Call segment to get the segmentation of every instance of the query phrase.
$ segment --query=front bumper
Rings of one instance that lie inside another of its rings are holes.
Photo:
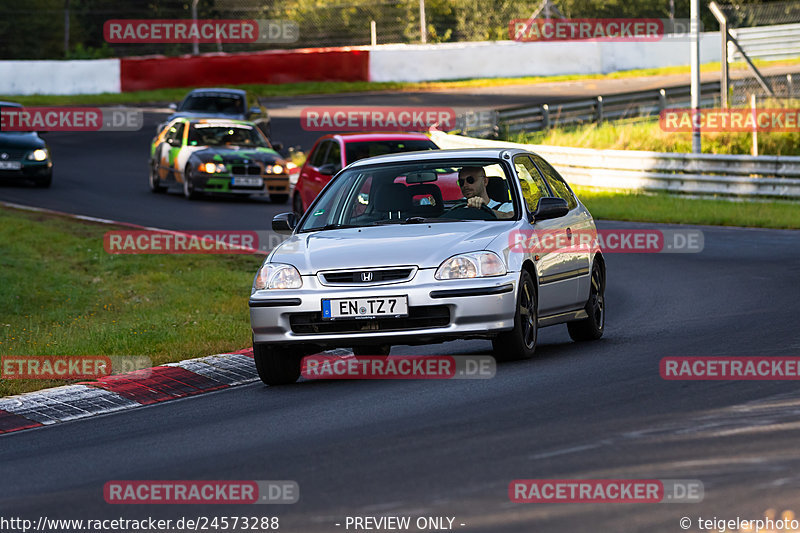
[[[419,269],[411,280],[398,283],[362,286],[340,286],[322,285],[316,276],[303,276],[303,288],[295,290],[263,290],[254,292],[249,301],[253,342],[289,345],[311,345],[324,348],[349,347],[359,344],[405,344],[426,343],[468,337],[491,337],[499,332],[512,329],[516,306],[516,289],[519,273],[511,272],[504,276],[463,280],[438,281],[433,278],[436,269]],[[321,320],[322,299],[394,296],[403,295],[408,296],[409,318],[351,319]]]
[[[52,174],[52,169],[53,165],[52,161],[48,160],[40,162],[30,161],[21,161],[21,168],[13,170],[5,169],[0,169],[0,179],[24,179],[43,178]]]
[[[262,185],[254,186],[234,185],[232,176],[209,174],[200,174],[193,178],[192,183],[196,191],[207,193],[257,195],[288,195],[290,191],[289,175],[280,175],[246,176],[249,177],[259,177],[263,179]]]

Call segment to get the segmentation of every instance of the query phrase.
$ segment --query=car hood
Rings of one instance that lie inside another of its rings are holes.
[[[219,118],[235,120],[245,120],[246,118],[243,113],[235,113],[231,114],[221,113],[199,112],[185,111],[178,111],[169,116],[166,121],[167,122],[179,117],[188,118]]]
[[[0,149],[4,148],[31,149],[42,148],[45,146],[45,142],[39,136],[34,133],[0,133]]]
[[[427,224],[410,224],[341,229],[295,234],[275,249],[269,258],[271,262],[292,264],[304,275],[312,275],[322,270],[410,265],[415,265],[421,268],[436,268],[447,258],[456,254],[482,250],[498,235],[508,231],[514,226],[514,222],[465,221]]]
[[[212,161],[219,162],[236,162],[246,160],[254,160],[269,163],[273,163],[281,160],[280,155],[272,149],[264,148],[238,147],[205,147],[195,150],[192,155],[204,162],[208,162]]]

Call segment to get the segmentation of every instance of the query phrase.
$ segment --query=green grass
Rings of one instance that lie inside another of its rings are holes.
[[[653,194],[640,192],[599,190],[583,187],[572,188],[596,219],[602,219],[687,224],[755,227],[781,229],[800,229],[800,204],[788,202],[760,202],[744,201],[740,202],[721,199],[697,199],[662,193]]]
[[[621,121],[561,128],[554,128],[550,130],[512,135],[507,139],[513,142],[584,148],[688,153],[692,151],[692,134],[666,132],[661,129],[657,119],[651,120]],[[702,132],[702,153],[721,154],[751,154],[752,134],[743,132]],[[800,155],[800,130],[791,132],[759,132],[757,136],[759,155]]]
[[[3,251],[0,255],[0,355],[146,355],[156,364],[236,350],[249,346],[251,342],[247,301],[252,278],[263,256],[259,255],[114,255],[104,252],[103,235],[116,227],[72,220],[57,216],[0,208],[0,241]],[[38,380],[0,380],[0,396],[69,383]]]
[[[253,96],[259,98],[383,91],[420,91],[486,87],[520,84],[530,84],[565,81],[588,80],[621,79],[678,74],[689,74],[689,66],[677,66],[651,69],[642,69],[614,72],[609,74],[544,76],[513,78],[489,78],[424,82],[312,82],[277,84],[255,84],[230,86],[246,90]],[[119,94],[111,93],[76,95],[28,95],[24,96],[0,95],[0,100],[15,101],[27,106],[48,105],[103,105],[166,104],[179,101],[184,97],[189,87],[123,93]],[[770,62],[756,61],[758,66],[778,66],[800,64],[800,60],[783,60]],[[721,68],[718,62],[701,65],[701,72],[717,72]],[[732,64],[732,68],[740,67],[744,64]]]

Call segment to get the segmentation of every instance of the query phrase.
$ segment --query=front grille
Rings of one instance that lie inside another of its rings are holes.
[[[409,279],[413,272],[413,268],[395,268],[397,269],[374,270],[367,269],[355,271],[327,272],[321,274],[324,282],[330,284],[375,283],[393,281],[400,281]],[[365,280],[362,274],[371,274],[371,278]]]
[[[303,335],[326,334],[359,333],[374,331],[397,331],[443,327],[450,324],[450,312],[447,306],[441,305],[437,306],[423,306],[409,307],[409,316],[400,318],[343,319],[333,320],[322,320],[321,312],[297,313],[290,315],[290,323],[293,333]]]
[[[18,161],[23,159],[28,152],[32,151],[32,149],[5,148],[0,148],[0,161]],[[6,154],[6,157],[3,157],[3,154]]]
[[[260,166],[256,165],[231,165],[231,173],[235,175],[261,175],[262,171]]]

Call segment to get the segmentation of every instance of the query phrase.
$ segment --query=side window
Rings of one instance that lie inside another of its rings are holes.
[[[359,189],[351,214],[351,218],[360,216],[365,212],[370,200],[369,192],[371,188],[372,176],[366,178]]]
[[[514,160],[514,165],[519,177],[524,199],[530,212],[534,212],[538,205],[540,198],[549,196],[550,192],[540,174],[529,157],[522,155],[518,155]]]
[[[177,126],[176,132],[175,134],[174,143],[170,143],[176,146],[181,146],[183,142],[183,135],[185,127],[186,122],[180,122]]]
[[[170,127],[169,128],[164,138],[164,142],[169,144],[173,144],[172,143],[176,137],[178,129],[178,126],[182,124],[181,122],[177,122]]]
[[[183,122],[179,122],[171,126],[163,141],[167,142],[171,146],[177,147],[182,145],[182,140],[185,123]]]
[[[570,210],[577,206],[577,202],[573,194],[564,180],[553,167],[538,155],[533,155],[532,157],[537,166],[546,179],[554,194],[558,197],[566,200]]]
[[[333,164],[337,170],[341,168],[341,150],[338,142],[334,141],[330,141],[330,148],[324,161],[324,164]]]
[[[311,161],[311,165],[316,168],[322,166],[326,154],[331,143],[330,141],[324,141],[318,145],[312,156]]]

